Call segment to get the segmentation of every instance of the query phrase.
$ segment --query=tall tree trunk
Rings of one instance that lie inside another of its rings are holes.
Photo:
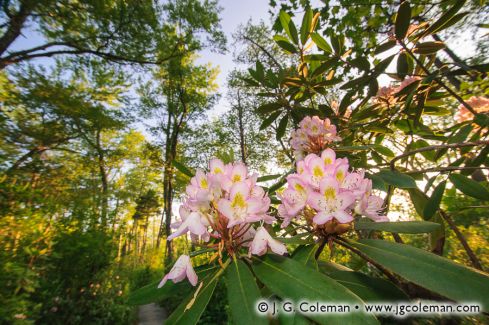
[[[238,90],[237,94],[238,104],[237,108],[238,110],[239,138],[241,155],[241,159],[244,164],[246,164],[246,160],[247,156],[245,139],[244,134],[243,110],[243,108],[241,105],[240,91]]]
[[[98,130],[96,136],[96,142],[97,148],[99,173],[102,185],[101,202],[101,212],[100,216],[101,220],[101,227],[104,232],[106,230],[107,222],[108,200],[108,177],[105,164],[105,156],[102,147],[101,148],[100,130]]]

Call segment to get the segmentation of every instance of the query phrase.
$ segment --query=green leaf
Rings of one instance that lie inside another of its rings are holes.
[[[276,139],[279,140],[284,136],[286,129],[288,121],[288,115],[286,115],[280,120],[276,133]]]
[[[292,259],[276,255],[269,255],[262,259],[255,258],[256,263],[253,263],[253,269],[257,277],[275,294],[284,299],[290,299],[294,301],[338,301],[355,304],[360,306],[364,304],[358,297],[345,287],[327,276]],[[371,324],[379,324],[376,318],[372,315],[352,312],[345,314],[308,314],[307,317],[321,324],[360,324],[364,325]]]
[[[440,30],[443,29],[444,25],[448,23],[451,18],[464,6],[465,2],[465,0],[457,0],[453,7],[451,8],[442,15],[439,19],[426,29],[426,30],[423,34],[423,36],[425,36],[432,33],[435,33]]]
[[[394,47],[397,43],[395,40],[390,40],[384,43],[379,45],[376,49],[374,53],[375,54],[379,54],[388,50]]]
[[[282,10],[279,14],[279,19],[282,26],[284,30],[291,40],[296,44],[299,42],[297,30],[289,14]]]
[[[258,107],[255,111],[258,114],[267,114],[275,111],[283,107],[282,103],[272,102],[271,103],[267,103],[262,105]]]
[[[426,55],[433,54],[442,49],[446,48],[445,44],[442,42],[435,41],[431,42],[427,42],[421,43],[416,44],[416,46],[413,50],[414,53],[422,54]]]
[[[408,30],[410,24],[411,14],[411,9],[409,1],[405,1],[403,2],[402,2],[398,10],[395,23],[395,35],[398,40],[402,40],[405,37]]]
[[[263,83],[264,81],[265,75],[264,68],[263,64],[259,61],[256,61],[256,79],[261,82]]]
[[[275,239],[281,242],[286,244],[297,245],[307,245],[314,244],[314,240],[312,238],[310,233],[302,233],[291,237],[276,237]],[[303,238],[306,237],[307,235],[307,238]]]
[[[369,257],[389,270],[410,281],[453,300],[464,302],[471,301],[481,303],[483,310],[488,311],[489,305],[489,278],[486,274],[455,263],[447,259],[411,246],[382,240],[363,239],[350,244]]]
[[[282,176],[281,174],[271,174],[273,175],[268,175],[262,176],[257,178],[257,182],[264,182],[278,178]]]
[[[318,245],[313,243],[314,244],[307,245],[303,245],[296,248],[292,255],[292,259],[299,262],[304,265],[311,267],[317,270],[318,269],[318,265],[316,260],[315,257],[316,252],[319,246]]]
[[[338,35],[336,35],[332,33],[330,33],[330,40],[334,51],[337,55],[341,55],[343,54],[344,42],[344,37],[342,34]]]
[[[138,289],[131,293],[128,300],[128,305],[142,305],[147,304],[171,297],[183,292],[191,290],[192,286],[188,281],[184,281],[176,283],[174,283],[171,281],[167,281],[163,287],[157,289],[157,287],[160,282],[160,280],[152,283]],[[204,266],[195,269],[196,272],[199,278],[204,278],[212,271],[216,271],[216,266]]]
[[[319,48],[328,53],[332,53],[332,49],[331,47],[323,37],[317,33],[313,33],[312,32],[311,37],[314,42],[318,47]]]
[[[298,52],[297,48],[295,46],[288,42],[281,40],[278,41],[276,40],[277,45],[287,52],[293,54]]]
[[[375,145],[375,150],[377,151],[381,154],[387,157],[388,157],[392,158],[396,156],[395,155],[393,151],[386,147],[381,145]]]
[[[234,262],[227,268],[225,276],[228,292],[227,290],[229,304],[234,323],[238,325],[259,324],[267,325],[268,323],[266,316],[259,317],[256,311],[255,305],[261,296],[253,274],[245,263],[240,260],[234,260]]]
[[[409,67],[408,59],[408,55],[404,52],[401,52],[398,57],[397,64],[397,73],[400,79],[404,80],[408,73]]]
[[[390,170],[382,170],[376,174],[374,175],[380,176],[386,183],[394,186],[400,188],[416,188],[416,184],[413,178],[408,175],[400,173],[401,172]]]
[[[188,168],[182,164],[175,160],[173,160],[172,163],[173,166],[183,174],[191,178],[195,175],[195,172]]]
[[[459,131],[449,138],[448,137],[447,143],[449,144],[454,143],[458,143],[463,142],[466,140],[473,128],[472,124],[468,124],[457,130]]]
[[[449,177],[450,180],[455,187],[463,193],[469,196],[482,200],[489,200],[489,191],[484,187],[477,182],[463,175],[459,174],[451,174]]]
[[[363,300],[369,302],[377,302],[408,301],[409,297],[404,292],[389,281],[379,278],[372,277],[359,272],[345,271],[337,271],[339,270],[327,273],[327,275],[349,289]]]
[[[366,174],[366,177],[372,180],[372,185],[374,189],[377,189],[382,191],[387,192],[387,187],[383,179],[379,176],[378,175]]]
[[[265,129],[273,123],[278,117],[282,112],[280,111],[273,113],[262,122],[260,126],[260,130],[264,130]]]
[[[278,314],[279,325],[309,325],[313,322],[309,320],[300,314],[298,313],[286,313],[282,312]]]
[[[446,184],[446,181],[442,181],[444,182],[439,183],[436,188],[435,188],[424,209],[423,215],[425,220],[426,219],[431,219],[436,212],[439,208],[442,199]]]
[[[176,324],[189,325],[193,325],[197,323],[205,309],[211,298],[219,279],[221,273],[221,269],[206,277],[197,287],[196,291],[187,296],[182,302],[165,321],[165,324],[170,325]]]
[[[301,38],[301,42],[304,46],[309,36],[310,31],[313,18],[313,11],[309,8],[307,8],[303,18],[300,31]]]
[[[428,233],[438,229],[441,226],[437,223],[425,221],[411,221],[389,222],[374,222],[361,219],[355,222],[354,227],[357,230],[375,230],[392,232],[399,233],[406,233],[413,234],[424,233]]]

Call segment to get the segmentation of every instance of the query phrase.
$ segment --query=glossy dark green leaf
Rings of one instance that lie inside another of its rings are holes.
[[[380,145],[375,145],[375,147],[374,149],[381,154],[387,157],[391,158],[395,156],[394,152],[390,149],[384,146]]]
[[[179,171],[183,174],[189,177],[193,177],[195,174],[195,172],[190,169],[179,162],[175,160],[173,162],[172,160],[172,165]]]
[[[256,113],[261,114],[267,114],[275,111],[283,107],[282,103],[272,102],[271,103],[267,103],[260,106],[255,110]]]
[[[442,49],[446,48],[445,44],[442,42],[435,41],[433,42],[425,42],[416,44],[416,46],[413,50],[414,53],[422,54],[426,55],[431,54],[433,54]]]
[[[271,114],[271,115],[264,120],[263,121],[260,126],[260,130],[264,130],[265,129],[273,123],[279,116],[282,112],[280,111],[278,111]]]
[[[369,302],[377,302],[408,301],[409,297],[404,292],[389,281],[379,278],[372,277],[359,272],[345,271],[336,271],[327,273],[327,275],[349,289],[363,300]]]
[[[382,240],[364,239],[350,244],[373,260],[392,272],[397,274],[404,278],[425,288],[440,294],[450,299],[457,301],[465,302],[469,301],[481,303],[486,312],[489,307],[489,278],[487,274],[475,270],[453,262],[447,259],[411,246]]]
[[[377,47],[375,51],[375,54],[379,54],[388,50],[394,47],[397,43],[395,40],[390,40],[386,42],[381,44],[378,46]]]
[[[197,289],[185,298],[182,302],[165,321],[165,324],[171,325],[175,324],[188,325],[193,325],[197,323],[205,309],[211,298],[215,288],[219,280],[220,271],[216,271],[215,273],[211,274],[207,277],[198,285]]]
[[[425,221],[410,221],[388,222],[374,222],[367,220],[363,220],[361,219],[355,222],[354,227],[357,230],[374,230],[401,233],[417,234],[420,233],[428,233],[438,229],[441,226],[437,223]]]
[[[403,1],[399,7],[396,18],[395,25],[395,35],[398,40],[402,40],[405,37],[409,27],[411,18],[411,9],[409,1]]]
[[[469,196],[482,200],[489,200],[489,191],[479,183],[463,175],[459,174],[450,174],[449,178],[452,184],[459,190],[463,193]]]
[[[398,57],[397,62],[397,71],[398,77],[404,80],[408,73],[409,67],[408,59],[408,55],[404,52],[401,52]]]
[[[263,182],[271,180],[278,178],[282,176],[281,174],[275,174],[271,175],[267,175],[263,176],[257,178],[257,182]]]
[[[284,30],[291,40],[296,44],[299,42],[297,30],[289,14],[282,10],[281,12],[280,10],[279,16],[280,22]]]
[[[439,208],[442,199],[446,184],[446,180],[437,185],[428,201],[427,202],[423,213],[424,219],[431,219],[436,212]]]
[[[285,132],[287,127],[288,119],[288,115],[286,115],[280,120],[276,133],[276,139],[279,140],[285,135]]]
[[[279,324],[282,325],[309,325],[314,323],[302,315],[298,313],[291,313],[279,312],[278,315]]]
[[[386,183],[394,186],[400,188],[415,188],[416,184],[413,178],[408,175],[400,173],[400,172],[393,170],[382,170],[376,174],[374,174],[382,178]]]
[[[313,268],[317,270],[318,268],[317,261],[316,263],[315,255],[319,246],[313,242],[313,243],[308,245],[304,245],[297,247],[295,251],[293,252],[292,257],[295,260],[303,264]]]
[[[313,33],[312,32],[311,37],[314,42],[318,47],[319,48],[328,53],[332,53],[332,51],[331,47],[323,37],[317,33]]]
[[[449,138],[448,137],[447,143],[449,144],[454,143],[458,143],[463,142],[466,140],[473,128],[472,124],[467,124],[459,129],[454,135]]]
[[[255,324],[258,325],[265,325],[269,323],[265,315],[259,316],[256,310],[256,303],[259,299],[261,295],[252,272],[244,262],[240,260],[236,260],[230,264],[226,271],[225,276],[227,287],[227,294],[233,320],[234,324],[241,325]]]
[[[284,299],[289,299],[295,301],[338,301],[355,304],[360,306],[364,303],[354,294],[348,289],[329,277],[292,259],[276,255],[269,255],[261,259],[255,258],[255,263],[253,263],[253,269],[257,277],[275,294]],[[308,317],[321,324],[360,324],[364,325],[371,324],[378,324],[377,319],[371,315],[353,312],[346,314],[309,314]]]
[[[303,17],[302,24],[301,23],[300,34],[301,42],[304,46],[309,36],[310,31],[313,18],[313,11],[309,8],[307,8]]]

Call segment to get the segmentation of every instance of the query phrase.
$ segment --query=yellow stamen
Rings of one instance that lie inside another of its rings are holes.
[[[335,199],[336,195],[336,191],[335,188],[331,187],[325,189],[324,195],[326,199]]]
[[[339,181],[343,181],[343,180],[345,177],[344,172],[341,170],[339,170],[336,174],[336,179]]]
[[[208,188],[208,183],[206,179],[204,178],[202,178],[200,183],[201,187],[201,188],[206,189]]]
[[[323,172],[320,166],[315,166],[313,170],[313,175],[317,177],[321,177],[324,176]]]
[[[237,193],[234,198],[231,204],[231,205],[234,209],[236,207],[240,208],[244,208],[246,207],[246,203],[244,198],[242,194],[241,193]]]

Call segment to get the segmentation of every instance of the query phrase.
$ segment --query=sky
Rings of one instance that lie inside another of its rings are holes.
[[[246,24],[251,19],[255,24],[261,20],[269,22],[268,8],[268,0],[219,0],[220,5],[223,9],[220,15],[222,20],[221,23],[222,28],[225,33],[228,40],[228,51],[224,54],[213,53],[209,49],[202,52],[198,62],[203,63],[210,63],[215,66],[218,65],[220,70],[217,80],[222,96],[216,106],[213,110],[211,116],[217,116],[226,110],[229,106],[225,96],[226,92],[226,80],[228,75],[236,65],[233,61],[232,52],[232,35],[237,29],[240,24]]]

